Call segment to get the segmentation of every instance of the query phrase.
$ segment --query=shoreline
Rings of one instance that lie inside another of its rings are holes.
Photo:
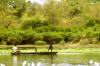
[[[78,49],[80,48],[74,49],[70,48],[68,49],[53,49],[53,52],[64,53],[100,53],[100,49],[86,49],[82,48]],[[1,51],[0,49],[0,54],[8,54],[12,52],[12,49],[7,50],[9,49],[2,49]],[[23,49],[18,51],[25,53],[35,52],[35,50],[31,49],[25,49],[23,50]],[[45,49],[38,49],[37,52],[47,52],[49,50],[47,49],[43,48]]]
[[[99,44],[95,45],[79,45],[75,44],[71,45],[70,44],[66,45],[53,45],[53,50],[54,52],[63,53],[100,53],[100,49]],[[43,46],[39,45],[17,45],[19,51],[24,52],[35,52],[34,46],[36,49],[37,47],[37,52],[47,52],[48,50],[49,45],[41,45]],[[11,53],[12,51],[12,47],[15,45],[0,45],[0,53],[2,54]]]

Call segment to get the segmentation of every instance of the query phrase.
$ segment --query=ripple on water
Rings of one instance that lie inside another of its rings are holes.
[[[82,53],[56,53],[59,54],[84,54]]]
[[[12,55],[10,54],[0,54],[1,55]]]

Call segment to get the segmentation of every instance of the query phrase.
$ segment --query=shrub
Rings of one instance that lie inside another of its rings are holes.
[[[36,33],[34,31],[30,30],[10,30],[8,31],[2,34],[4,35],[0,36],[2,37],[2,41],[6,41],[7,43],[7,45],[18,44],[25,44],[34,43],[35,40],[33,40],[34,36]]]
[[[52,32],[56,31],[54,32],[64,32],[64,28],[59,26],[50,25],[48,26],[50,31]]]
[[[39,27],[34,29],[34,30],[39,33],[46,32],[50,32],[50,28],[47,26],[43,26]]]
[[[92,31],[100,31],[100,26],[99,28],[100,24],[96,24],[92,29],[94,30]]]
[[[80,44],[84,45],[89,44],[90,44],[88,40],[89,39],[82,39],[84,40],[80,40]]]
[[[48,44],[44,41],[39,40],[34,42],[36,43],[34,44],[39,45],[44,45]]]
[[[0,41],[8,39],[7,38],[6,33],[7,32],[3,31],[1,32],[0,33]]]
[[[35,41],[42,40],[43,40],[44,37],[42,33],[38,33],[34,34],[33,40]]]
[[[61,41],[62,37],[62,36],[55,32],[45,32],[47,33],[43,33],[44,38],[44,42],[45,40],[48,44],[53,43],[59,43]]]
[[[21,28],[24,29],[32,28],[32,29],[37,27],[46,26],[48,25],[48,22],[45,20],[43,20],[38,18],[32,17],[34,18],[29,18],[25,19],[21,25]]]
[[[81,27],[73,26],[69,27],[65,27],[64,31],[65,29],[65,32],[71,32],[76,33],[82,30]]]
[[[4,40],[0,41],[0,44],[5,45],[7,44],[6,41],[2,41]]]
[[[97,39],[93,38],[88,38],[80,40],[80,44],[84,45],[89,44],[93,44],[98,43]]]
[[[17,44],[20,44],[22,39],[22,36],[20,35],[21,31],[17,30],[11,30],[7,32],[6,31],[6,35],[7,39],[6,37],[7,45]]]
[[[75,43],[79,42],[82,37],[80,35],[76,35],[73,39],[73,41],[71,42]]]
[[[97,25],[95,24],[100,24],[100,19],[96,18],[91,17],[93,18],[90,17],[90,16],[86,16],[84,17],[85,19],[85,23],[86,21],[85,26],[87,27],[91,27]]]
[[[65,32],[71,32],[71,28],[67,27],[66,29],[65,27]]]
[[[99,42],[100,40],[100,31],[96,31],[98,32],[93,32],[94,38],[96,38]]]
[[[34,39],[34,34],[35,36],[36,32],[32,30],[24,30],[26,31],[22,31],[20,34],[22,38],[22,44],[32,44],[36,41],[32,39]]]
[[[63,45],[67,43],[63,40],[61,40],[60,43],[61,44]]]
[[[75,34],[71,32],[65,32],[67,33],[63,33],[62,36],[65,42],[67,42],[71,41],[75,38]]]
[[[38,27],[34,29],[35,31],[40,33],[43,32],[64,32],[65,28],[58,26],[51,25],[49,24],[48,26],[44,26]]]

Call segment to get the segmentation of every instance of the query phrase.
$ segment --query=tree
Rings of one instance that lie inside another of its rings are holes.
[[[26,3],[25,0],[0,0],[0,25],[6,28],[12,27],[12,26],[14,27],[18,26],[19,23],[18,23],[20,20],[21,15],[22,16],[24,12],[26,7],[25,8]]]
[[[43,12],[44,17],[46,17],[50,23],[56,25],[58,22],[59,24],[59,18],[60,20],[59,15],[60,14],[62,13],[59,13],[58,8],[59,10],[59,4],[57,2],[51,1],[49,2],[44,5]]]
[[[25,12],[26,16],[30,17],[37,16],[37,15],[42,16],[40,15],[39,15],[41,10],[41,6],[37,3],[33,3],[27,2],[27,8]]]

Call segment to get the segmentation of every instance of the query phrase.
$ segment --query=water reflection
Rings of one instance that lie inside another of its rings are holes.
[[[32,60],[28,60],[30,59],[23,60],[23,63],[22,61],[21,66],[100,66],[99,62],[98,62],[91,60],[89,62],[85,63],[73,63],[71,62],[70,64],[69,59],[67,59],[65,60],[69,62],[58,63],[56,62],[60,60],[60,61],[64,61],[60,59],[58,60],[57,57],[58,56],[50,55],[49,56],[47,59],[48,59],[46,63],[46,60],[45,59],[47,58],[40,58],[37,62],[35,61],[36,59],[34,61]],[[13,66],[18,66],[18,60],[17,57],[19,56],[13,56]]]
[[[35,66],[34,62],[32,62],[32,66]]]
[[[22,64],[22,66],[25,66],[27,63],[27,61],[24,61]]]
[[[23,66],[46,66],[46,65],[40,62],[39,61],[36,65],[33,61],[32,63],[27,63],[27,61],[24,61],[22,65]]]
[[[50,65],[52,66],[53,62],[53,57],[54,56],[50,55]]]
[[[93,54],[95,53],[91,54],[64,54],[50,55],[21,55],[17,56],[5,55],[0,55],[0,66],[100,66],[100,54],[95,54],[97,53]]]
[[[13,66],[17,66],[17,56],[13,56]]]
[[[5,66],[5,64],[0,64],[1,66]]]
[[[30,59],[30,60],[26,58],[26,59],[22,61],[21,65],[24,66],[53,66],[53,59],[54,55],[49,55],[46,59],[44,55],[44,58],[41,57],[40,59],[35,59],[33,62],[33,59]],[[17,61],[14,60],[14,65],[16,65]],[[38,60],[37,62],[35,61]],[[47,63],[46,61],[47,59]],[[36,56],[37,56],[37,55],[36,54]]]

